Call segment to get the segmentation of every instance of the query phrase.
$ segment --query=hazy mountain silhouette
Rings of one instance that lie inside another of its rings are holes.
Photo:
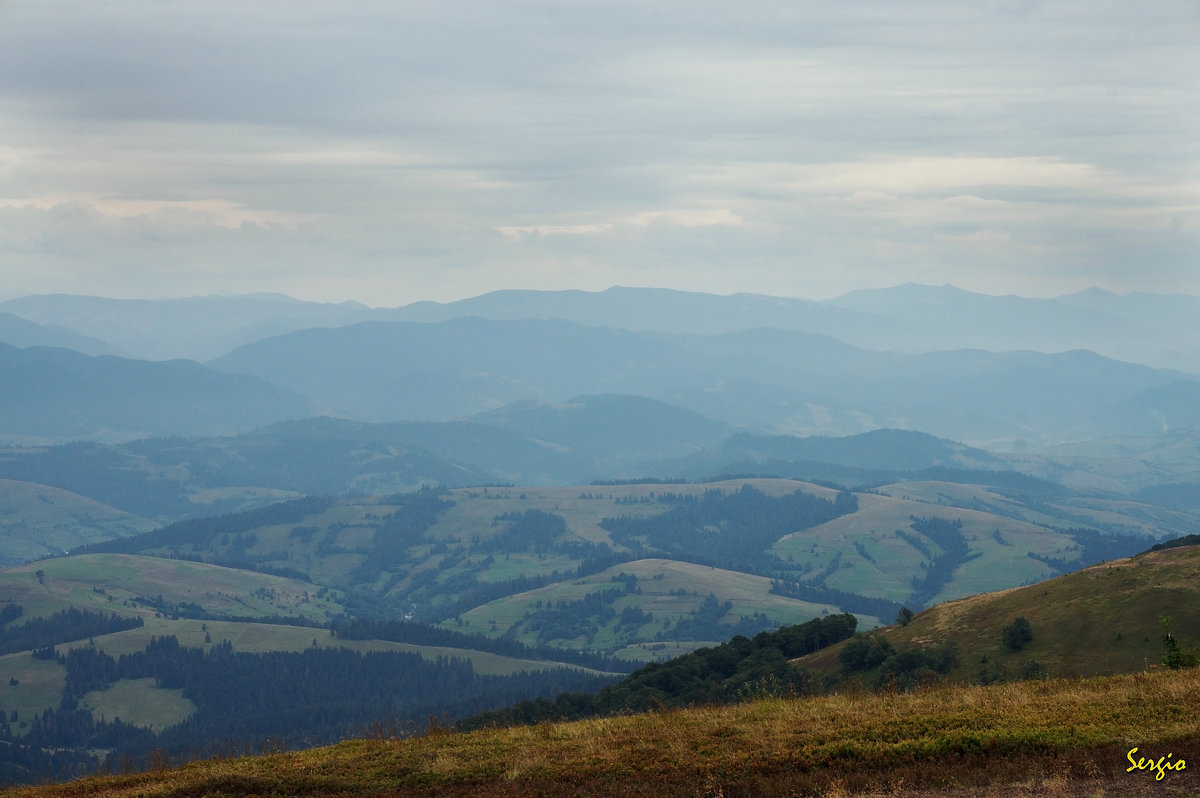
[[[117,353],[114,349],[103,341],[79,333],[71,329],[57,325],[42,325],[9,313],[0,313],[0,341],[14,347],[23,348],[36,346],[68,348],[88,355],[112,355]]]
[[[0,303],[0,310],[40,323],[60,325],[106,342],[122,354],[148,360],[184,359],[205,360],[221,355],[243,344],[281,333],[312,327],[335,326],[358,322],[371,317],[372,311],[359,303],[326,304],[300,301],[278,294],[261,294],[226,297],[194,297],[158,300],[118,299],[62,294],[29,296]]]
[[[119,300],[66,295],[31,296],[0,303],[0,310],[43,324],[56,324],[105,341],[122,352],[154,360],[178,357],[209,359],[268,336],[313,327],[334,327],[375,320],[433,323],[475,316],[495,320],[556,319],[641,332],[712,335],[765,327],[822,334],[863,348],[909,352],[970,348],[1056,352],[1086,348],[1116,359],[1200,371],[1200,355],[1191,344],[1200,332],[1200,298],[1185,295],[1117,294],[1095,289],[1049,299],[983,295],[948,286],[910,285],[855,291],[831,300],[815,301],[750,294],[725,296],[665,289],[614,287],[600,292],[504,290],[449,303],[419,302],[397,308],[371,308],[355,303],[323,304],[267,294],[227,297],[197,297],[167,300]]]
[[[187,434],[228,434],[250,429],[278,420],[314,414],[313,406],[305,398],[252,377],[218,372],[191,361],[149,362],[109,356],[89,356],[66,349],[38,347],[20,349],[0,343],[0,436],[10,440],[86,438],[123,439],[148,435]]]
[[[966,350],[913,355],[865,351],[810,333],[755,330],[716,336],[676,336],[590,327],[557,320],[493,321],[471,318],[431,324],[373,322],[334,329],[300,331],[248,345],[210,364],[219,369],[257,376],[309,397],[336,414],[369,421],[442,420],[484,412],[520,401],[561,402],[580,394],[619,393],[652,397],[736,426],[788,434],[852,434],[878,428],[918,429],[975,444],[1023,438],[1033,442],[1063,440],[1094,433],[1103,420],[1095,414],[1114,401],[1179,380],[1179,373],[1111,360],[1086,351],[1055,354]]]

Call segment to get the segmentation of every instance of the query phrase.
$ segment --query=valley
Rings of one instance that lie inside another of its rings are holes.
[[[241,343],[206,364],[144,361],[29,347],[0,352],[24,373],[46,372],[7,394],[15,433],[0,440],[0,668],[4,779],[15,784],[47,771],[60,780],[103,768],[147,768],[156,757],[181,762],[204,750],[247,753],[267,744],[294,749],[376,734],[409,737],[497,724],[562,721],[668,707],[832,693],[1143,673],[1162,660],[1163,615],[1188,653],[1197,645],[1192,590],[1193,550],[1142,551],[1200,530],[1200,452],[1187,374],[1078,352],[869,351],[800,328],[653,331],[590,327],[531,310],[528,319],[391,314],[363,321],[352,306],[329,312],[330,327],[304,327],[304,306],[274,306],[293,331],[249,341],[251,327],[223,327]],[[82,383],[124,374],[84,412],[69,411]],[[1032,637],[1014,651],[1004,637],[1018,616]],[[74,428],[39,426],[70,416]],[[183,387],[191,405],[170,397]],[[237,415],[258,406],[269,416]]]

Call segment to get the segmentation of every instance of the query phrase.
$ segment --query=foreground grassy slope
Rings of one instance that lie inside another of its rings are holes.
[[[12,791],[13,796],[360,795],[448,796],[635,795],[846,795],[851,793],[910,794],[922,789],[959,787],[974,795],[1009,785],[1004,795],[1191,795],[1200,783],[1200,735],[1194,714],[1200,670],[1090,679],[1038,681],[988,687],[947,687],[914,694],[833,696],[793,700],[775,699],[728,707],[693,709],[588,721],[393,740],[359,740],[299,753],[194,763],[175,770],[94,778],[73,783]],[[1127,772],[1127,752],[1136,745],[1140,756],[1183,758],[1190,767],[1156,781],[1154,771]]]
[[[1057,676],[1087,676],[1133,672],[1148,668],[1162,659],[1161,616],[1171,617],[1171,630],[1185,648],[1200,648],[1200,545],[1153,552],[1101,564],[1033,585],[946,602],[918,614],[907,626],[892,626],[878,631],[896,647],[954,641],[959,660],[949,677],[964,681],[1015,678],[1022,673],[1042,672]],[[1002,642],[1003,629],[1019,617],[1028,619],[1035,637],[1022,650],[1010,651]],[[842,644],[803,658],[800,663],[822,673],[836,671]]]

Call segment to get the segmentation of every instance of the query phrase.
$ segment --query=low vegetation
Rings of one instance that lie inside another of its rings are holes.
[[[1200,763],[1200,735],[1194,721],[1195,696],[1200,689],[1200,671],[1185,670],[1080,680],[1048,680],[982,687],[953,687],[880,695],[854,693],[802,699],[765,699],[733,706],[683,709],[630,716],[452,734],[435,729],[413,739],[361,739],[306,752],[196,762],[171,771],[161,766],[148,773],[95,777],[71,783],[12,791],[13,797],[42,798],[86,796],[313,795],[497,796],[718,795],[786,795],[909,794],[921,790],[958,788],[966,794],[1043,795],[1194,795]],[[1186,761],[1186,769],[1157,771],[1154,763],[1170,754],[1169,762]]]
[[[1166,548],[1099,564],[1033,585],[946,602],[914,615],[906,624],[899,623],[808,656],[800,664],[821,674],[846,676],[844,656],[859,664],[864,659],[856,654],[867,648],[865,640],[876,641],[870,663],[852,670],[853,678],[867,688],[881,683],[884,661],[891,652],[950,645],[954,648],[954,661],[944,673],[949,680],[962,683],[989,683],[1045,676],[1092,676],[1134,672],[1164,665],[1162,617],[1168,616],[1176,661],[1186,662],[1200,647],[1200,602],[1196,601],[1196,576],[1200,569],[1200,546]]]

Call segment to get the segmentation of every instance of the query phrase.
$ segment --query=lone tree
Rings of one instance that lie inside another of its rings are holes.
[[[1027,643],[1033,641],[1033,633],[1030,623],[1022,616],[1018,616],[1013,623],[1003,629],[1002,638],[1004,645],[1013,652],[1022,650]]]
[[[1171,669],[1178,669],[1195,667],[1200,661],[1195,653],[1184,651],[1169,628],[1170,618],[1164,615],[1159,617],[1163,630],[1162,642],[1163,646],[1163,664]]]

